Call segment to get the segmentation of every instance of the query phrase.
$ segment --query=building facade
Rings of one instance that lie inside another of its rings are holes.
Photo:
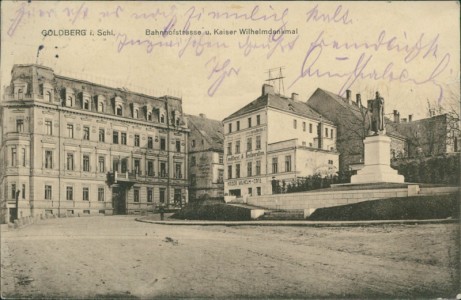
[[[190,201],[212,198],[223,198],[224,194],[224,163],[223,156],[224,152],[223,145],[223,127],[220,121],[208,119],[203,113],[198,116],[187,115],[187,123],[190,131],[189,142],[189,191],[189,197]]]
[[[459,152],[458,139],[459,141],[459,120],[446,113],[444,114],[435,115],[435,112],[431,112],[432,115],[430,117],[417,120],[413,120],[412,115],[401,119],[398,111],[395,109],[393,113],[394,117],[393,123],[397,131],[406,137],[407,141],[407,149],[408,157],[421,157],[436,156],[450,153]]]
[[[336,141],[337,131],[335,125],[310,107],[304,102],[298,101],[296,93],[289,98],[276,94],[272,86],[265,84],[262,89],[262,95],[258,98],[223,120],[224,130],[224,168],[225,172],[224,189],[224,194],[243,197],[272,194],[272,179],[279,180],[288,183],[298,178],[316,174],[326,175],[335,173],[338,168],[338,153],[336,149]]]
[[[52,69],[38,65],[15,65],[12,70],[11,85],[6,89],[0,112],[2,122],[0,191],[4,208],[10,220],[16,213],[20,216],[34,215],[42,213],[58,214],[67,213],[82,213],[127,214],[151,211],[160,203],[167,205],[183,203],[188,200],[187,161],[188,130],[183,119],[181,99],[169,96],[155,97],[65,77],[54,73]]]

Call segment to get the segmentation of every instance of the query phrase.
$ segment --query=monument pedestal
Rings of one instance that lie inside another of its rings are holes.
[[[351,177],[351,183],[353,184],[386,182],[393,183],[404,183],[404,176],[398,174],[398,172],[390,167],[390,145],[391,139],[385,135],[376,135],[374,136],[369,136],[364,139],[364,167]]]

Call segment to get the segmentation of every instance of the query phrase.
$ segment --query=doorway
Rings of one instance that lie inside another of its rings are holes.
[[[118,215],[122,214],[126,214],[126,192],[125,188],[118,186],[112,188],[112,200],[113,210],[114,208],[113,214],[117,214]]]

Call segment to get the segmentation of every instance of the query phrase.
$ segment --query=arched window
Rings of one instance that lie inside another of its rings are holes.
[[[83,108],[87,110],[91,109],[90,108],[90,104],[88,99],[85,99],[84,101]]]
[[[117,104],[116,109],[116,115],[121,116],[123,115],[123,109],[121,104]]]
[[[52,98],[51,93],[52,92],[48,91],[46,93],[46,100],[51,103],[52,102]]]
[[[138,119],[139,117],[139,110],[136,108],[134,111],[134,118]]]
[[[149,112],[147,114],[147,119],[148,121],[152,121],[152,114],[153,113]]]
[[[66,104],[67,107],[72,107],[72,104],[73,100],[71,96],[70,95],[67,99]]]
[[[160,122],[163,123],[165,123],[165,118],[164,114],[161,114],[160,118]]]
[[[98,112],[104,112],[104,104],[102,101],[98,103]]]

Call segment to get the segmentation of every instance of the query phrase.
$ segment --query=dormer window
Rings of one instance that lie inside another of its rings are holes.
[[[73,101],[72,96],[68,96],[66,100],[66,106],[68,107],[72,107]]]
[[[180,120],[178,117],[176,120],[176,126],[179,126],[180,124]]]
[[[137,119],[139,118],[139,109],[136,108],[134,111],[134,118]]]
[[[87,92],[82,92],[81,96],[82,98],[82,108],[86,110],[91,110],[91,103],[90,101],[91,97],[89,93]]]
[[[148,121],[152,121],[152,112],[148,112],[147,115],[147,119]]]
[[[162,113],[160,117],[160,121],[161,123],[165,123],[165,115]]]
[[[117,104],[116,107],[116,115],[121,116],[123,115],[123,108],[121,104]]]
[[[46,93],[45,100],[50,103],[52,103],[52,96],[50,91],[47,91]]]
[[[103,113],[105,110],[105,97],[102,95],[98,95],[96,98],[97,111],[101,113]]]
[[[24,93],[23,94],[23,89],[18,89],[18,99],[23,99]]]

